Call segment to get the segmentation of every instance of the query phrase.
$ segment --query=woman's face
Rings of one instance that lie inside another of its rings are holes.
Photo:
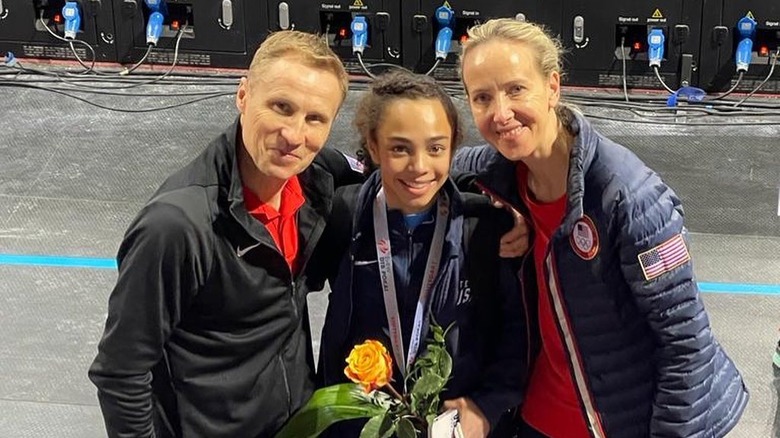
[[[448,178],[452,155],[452,129],[442,103],[436,99],[408,99],[402,98],[390,102],[385,108],[375,132],[375,138],[368,141],[368,148],[372,159],[380,168],[381,179],[389,208],[401,210],[405,214],[424,212],[434,203],[438,192]]]
[[[483,137],[508,159],[517,161],[527,157],[544,155],[551,147],[557,135],[557,120],[554,110],[559,101],[560,77],[556,71],[546,77],[540,70],[537,59],[531,49],[523,43],[499,39],[483,43],[469,50],[463,61],[463,79],[469,98],[470,105],[475,124]]]

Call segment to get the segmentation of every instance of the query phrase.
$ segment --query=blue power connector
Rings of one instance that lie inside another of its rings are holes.
[[[435,18],[441,27],[447,26],[448,27],[451,25],[452,19],[454,15],[454,11],[446,5],[442,5],[435,10]]]
[[[146,40],[147,44],[156,46],[163,31],[163,25],[164,17],[162,13],[158,12],[153,12],[150,16],[147,24],[146,31]]]
[[[362,55],[368,40],[368,23],[365,16],[358,15],[353,18],[350,28],[352,32],[352,49],[353,53],[358,53]]]
[[[453,31],[448,27],[444,27],[439,30],[435,42],[435,57],[442,60],[445,60],[450,50],[451,45],[452,41],[452,37]]]
[[[4,61],[5,65],[9,67],[13,67],[16,63],[17,61],[15,56],[12,52],[8,51],[6,55]]]
[[[67,1],[62,9],[62,15],[64,18],[64,37],[67,39],[75,39],[80,26],[81,19],[78,4],[74,1]]]
[[[649,33],[647,38],[648,46],[648,59],[650,67],[660,67],[664,54],[664,48],[665,36],[662,29],[658,28],[653,28]]]
[[[167,15],[167,3],[163,0],[144,0],[144,2],[151,12],[158,12],[165,16]]]
[[[454,15],[454,11],[445,4],[439,7],[435,11],[435,18],[438,23],[440,28],[435,41],[435,57],[441,61],[445,60],[450,50],[452,42],[452,36],[453,32],[451,28]]]
[[[753,39],[755,34],[757,23],[754,19],[748,16],[744,16],[737,23],[737,31],[740,37],[740,41],[738,44],[735,54],[736,72],[747,72],[749,66],[752,58]]]

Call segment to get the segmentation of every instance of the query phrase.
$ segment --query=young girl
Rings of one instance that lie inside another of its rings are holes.
[[[334,248],[339,264],[335,277],[330,279],[332,291],[322,337],[319,373],[327,386],[348,381],[344,374],[345,360],[353,346],[369,339],[381,340],[393,357],[395,389],[403,391],[404,373],[423,351],[431,322],[449,328],[446,345],[453,359],[453,372],[443,397],[446,408],[458,409],[465,437],[484,437],[498,422],[500,416],[519,402],[528,365],[527,325],[512,261],[499,258],[499,238],[513,224],[507,212],[492,207],[484,196],[460,193],[448,177],[454,149],[462,137],[456,108],[441,87],[428,77],[398,71],[375,81],[358,106],[356,120],[364,157],[369,169],[377,168],[363,185],[344,188],[336,192],[332,218],[326,230],[332,242],[350,242],[344,252]],[[338,426],[337,436],[358,436],[362,423]]]

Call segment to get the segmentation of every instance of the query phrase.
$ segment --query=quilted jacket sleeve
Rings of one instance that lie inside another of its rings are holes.
[[[454,171],[469,173],[478,173],[484,170],[488,163],[490,158],[493,153],[491,146],[487,145],[480,145],[482,146],[467,147],[463,147],[458,150],[453,160],[452,167]]]
[[[654,334],[656,346],[656,386],[653,407],[650,436],[677,437],[699,436],[706,428],[707,412],[712,402],[709,398],[715,371],[714,359],[716,350],[708,319],[695,281],[688,251],[687,233],[683,225],[683,211],[679,200],[672,190],[661,181],[657,174],[646,169],[622,190],[617,206],[617,218],[620,231],[619,251],[622,271],[638,305]]]

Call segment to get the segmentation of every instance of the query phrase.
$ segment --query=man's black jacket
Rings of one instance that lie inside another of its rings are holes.
[[[236,152],[240,127],[237,121],[188,165],[167,179],[130,225],[118,252],[119,276],[110,298],[107,322],[96,359],[89,370],[89,378],[95,382],[109,437],[153,436],[155,428],[158,436],[213,437],[270,437],[309,397],[313,389],[313,361],[306,305],[306,292],[321,289],[324,276],[311,261],[331,208],[335,174],[358,181],[363,177],[350,171],[344,158],[336,151],[324,149],[311,166],[299,176],[306,201],[297,215],[299,234],[299,271],[294,276],[264,225],[250,216],[244,205]]]

